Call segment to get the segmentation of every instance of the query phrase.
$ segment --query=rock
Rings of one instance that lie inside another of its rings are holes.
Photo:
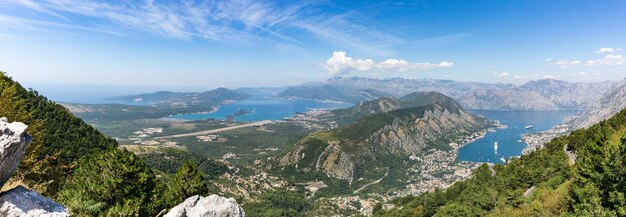
[[[237,217],[241,217],[245,216],[245,212],[237,203],[233,198],[226,198],[215,195],[204,197],[196,195],[188,198],[182,203],[171,209],[164,217]]]
[[[28,190],[20,186],[4,193],[0,197],[0,216],[11,217],[64,217],[69,216],[68,210],[50,199],[32,191]]]
[[[0,187],[2,187],[6,182],[9,179],[14,175],[19,164],[26,150],[32,139],[26,132],[27,125],[18,122],[10,123],[9,124],[6,118],[0,118]]]

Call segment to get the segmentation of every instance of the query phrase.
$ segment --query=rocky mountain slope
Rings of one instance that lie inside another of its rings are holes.
[[[587,128],[594,124],[609,118],[616,114],[620,111],[626,108],[626,79],[620,82],[615,88],[606,94],[601,98],[597,100],[588,108],[580,114],[566,122],[572,129],[576,129]]]
[[[377,79],[354,77],[336,77],[328,80],[327,83],[352,88],[369,88],[395,96],[399,96],[417,91],[437,91],[456,99],[467,109],[502,110],[579,110],[584,109],[601,96],[614,88],[615,82],[609,81],[593,83],[575,83],[550,79],[531,81],[521,85],[505,84],[494,84],[474,82],[462,82],[450,80],[422,79],[404,79],[400,78],[382,79]]]
[[[299,142],[286,154],[280,160],[280,166],[292,166],[303,172],[320,172],[329,177],[350,181],[362,179],[377,179],[384,174],[386,169],[396,163],[413,155],[418,155],[423,150],[432,148],[446,150],[452,149],[448,144],[465,135],[472,134],[483,129],[485,120],[474,116],[463,109],[459,103],[441,93],[431,92],[425,93],[419,92],[411,94],[399,99],[388,97],[361,103],[355,107],[335,112],[341,122],[347,123],[349,119],[355,121],[351,124],[331,130],[314,133]],[[355,118],[349,118],[351,114]]]

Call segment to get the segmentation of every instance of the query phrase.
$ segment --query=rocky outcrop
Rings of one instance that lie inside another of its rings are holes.
[[[245,216],[245,212],[237,203],[233,198],[226,198],[215,195],[204,197],[196,195],[191,197],[187,199],[182,203],[171,209],[164,217],[241,217]]]
[[[41,195],[36,192],[30,191],[20,186],[4,193],[0,197],[0,216],[11,217],[64,217],[69,216],[67,209],[48,198]]]
[[[0,187],[3,186],[6,181],[13,176],[31,140],[30,136],[26,132],[27,127],[25,124],[17,122],[11,123],[10,124],[6,118],[0,118]]]
[[[30,191],[23,187],[19,186],[6,192],[0,193],[0,216],[7,217],[62,217],[69,216],[67,209],[48,198],[41,195],[36,192]],[[24,154],[32,139],[27,133],[27,125],[17,122],[11,123],[5,118],[0,118],[0,189],[4,183],[14,175],[18,166],[21,161]]]

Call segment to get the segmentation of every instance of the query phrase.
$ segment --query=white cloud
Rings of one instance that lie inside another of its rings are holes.
[[[617,51],[621,51],[621,48],[609,48],[603,47],[605,48],[601,48],[595,51],[595,53],[613,53]]]
[[[399,59],[390,59],[377,63],[370,59],[357,59],[347,56],[346,51],[334,51],[332,56],[324,63],[320,65],[332,74],[346,74],[357,71],[371,71],[375,70],[384,71],[397,71],[399,72],[411,70],[428,70],[438,68],[446,68],[453,67],[455,63],[451,62],[443,61],[439,63],[411,63],[405,60]]]
[[[235,0],[193,1],[155,1],[151,0],[137,1],[62,0],[11,0],[6,4],[0,4],[4,8],[20,7],[58,17],[64,20],[66,24],[79,25],[63,17],[79,16],[81,26],[87,28],[100,28],[104,30],[135,30],[177,39],[199,38],[220,41],[248,44],[263,41],[280,44],[287,44],[295,46],[303,46],[298,37],[291,33],[295,31],[303,31],[328,42],[373,53],[390,54],[389,47],[407,42],[385,31],[372,28],[362,14],[355,11],[341,12],[331,10],[320,13],[318,7],[327,5],[315,1],[291,2],[284,4],[267,1]],[[41,24],[38,28],[52,27]],[[21,16],[18,18],[27,19]]]
[[[553,61],[553,58],[545,58],[544,60],[545,62],[549,62]]]
[[[499,73],[495,72],[497,73],[493,73],[494,76],[499,77],[508,77],[509,75],[510,74],[505,72]]]
[[[514,78],[512,79],[523,80],[521,79],[526,79],[529,77],[525,76],[521,76],[517,75],[512,77]]]
[[[366,71],[371,69],[375,66],[373,60],[369,59],[353,59],[352,57],[348,57],[346,52],[342,51],[334,51],[332,57],[327,60],[325,64],[322,64],[323,68],[330,72],[332,74],[342,74],[351,71]]]
[[[591,59],[583,61],[575,60],[571,61],[566,59],[562,59],[555,62],[550,58],[545,60],[547,62],[552,63],[562,68],[567,68],[578,65],[591,67],[592,66],[615,66],[624,65],[626,62],[626,57],[620,54],[616,54],[622,50],[621,48],[601,48],[595,51],[596,54],[606,53],[603,58]]]

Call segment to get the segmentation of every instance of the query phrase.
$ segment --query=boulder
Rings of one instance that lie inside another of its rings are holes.
[[[30,191],[20,186],[19,186],[9,191],[2,193],[0,196],[0,216],[9,217],[64,217],[69,216],[68,210],[50,199],[41,195],[36,192]]]
[[[171,211],[164,216],[166,217],[244,217],[245,215],[243,208],[241,208],[233,198],[226,198],[215,195],[204,197],[196,195],[191,197],[187,199],[182,203],[176,206],[170,210]]]
[[[9,179],[14,175],[19,164],[20,163],[25,152],[32,139],[26,132],[27,128],[27,125],[18,122],[10,123],[9,124],[6,118],[0,118],[0,187],[2,187],[6,182]]]

